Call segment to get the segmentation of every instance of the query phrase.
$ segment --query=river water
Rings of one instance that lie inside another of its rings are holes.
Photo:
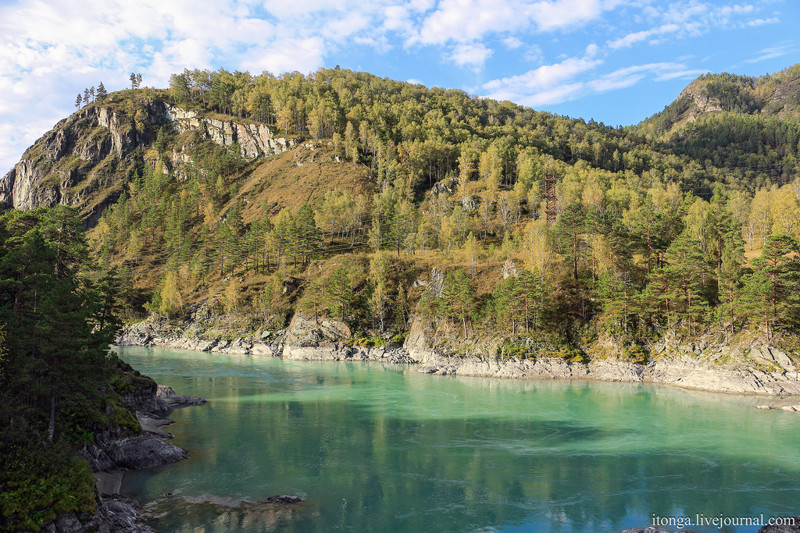
[[[172,414],[174,443],[189,450],[191,459],[153,472],[128,473],[122,491],[144,503],[145,511],[159,531],[201,532],[244,531],[529,532],[598,532],[653,525],[653,520],[670,520],[674,530],[687,520],[786,517],[800,514],[800,414],[756,410],[757,398],[688,391],[663,386],[607,383],[525,381],[422,375],[412,367],[350,362],[295,362],[282,359],[128,347],[119,349],[120,356],[140,371],[184,394],[208,398],[209,405],[179,409]],[[307,500],[298,506],[253,504],[278,493],[300,495]],[[758,531],[758,526],[718,527],[690,527],[695,531]]]

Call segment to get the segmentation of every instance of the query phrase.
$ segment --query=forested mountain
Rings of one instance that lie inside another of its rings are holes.
[[[93,513],[97,506],[91,472],[71,454],[99,431],[136,432],[139,428],[120,396],[130,392],[130,376],[105,349],[115,330],[117,310],[131,320],[155,313],[180,321],[187,314],[240,329],[223,334],[283,329],[295,314],[344,322],[354,344],[400,343],[415,321],[438,333],[437,351],[466,356],[479,341],[492,338],[496,358],[555,356],[578,362],[603,355],[610,345],[617,357],[644,363],[664,338],[731,343],[756,337],[796,349],[800,325],[800,177],[797,160],[800,149],[800,64],[781,72],[760,78],[710,74],[696,79],[667,109],[634,127],[617,129],[472,96],[460,91],[420,86],[338,69],[280,75],[196,70],[174,74],[169,89],[141,89],[132,74],[133,89],[108,94],[103,86],[76,100],[77,111],[36,142],[0,183],[0,202],[11,208],[0,213],[0,420],[0,437],[0,530],[35,530],[58,512]]]
[[[800,65],[795,65],[780,72],[756,78],[729,74],[705,75],[694,81],[663,111],[647,119],[631,130],[652,140],[665,143],[668,150],[674,154],[691,158],[707,168],[711,165],[725,169],[730,179],[735,179],[740,187],[761,186],[771,182],[784,183],[796,174],[798,146],[800,139]]]
[[[280,329],[295,312],[335,315],[366,337],[402,336],[413,314],[425,313],[464,337],[497,333],[522,344],[533,338],[575,354],[599,339],[612,337],[623,345],[640,345],[669,334],[696,337],[715,330],[730,336],[744,331],[793,332],[797,325],[797,247],[800,186],[798,173],[797,66],[766,78],[706,75],[693,82],[674,104],[636,127],[617,129],[472,96],[461,91],[426,87],[338,69],[280,75],[194,70],[173,75],[169,90],[133,89],[110,94],[83,107],[36,143],[0,184],[0,198],[19,209],[52,203],[76,205],[91,228],[91,243],[103,263],[118,268],[125,283],[125,306],[131,315],[155,311],[178,317],[197,301],[213,305],[219,314],[243,315]],[[446,271],[442,296],[430,300],[416,282],[433,266]]]

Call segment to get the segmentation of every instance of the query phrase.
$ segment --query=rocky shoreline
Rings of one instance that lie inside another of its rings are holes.
[[[623,360],[607,353],[592,354],[588,362],[568,361],[560,357],[537,356],[532,358],[498,357],[484,345],[466,349],[467,355],[446,354],[440,339],[432,336],[428,326],[419,321],[413,323],[403,345],[369,347],[356,345],[347,325],[331,319],[318,319],[296,314],[286,330],[262,331],[237,337],[198,333],[198,320],[190,318],[182,324],[171,324],[166,319],[151,318],[125,328],[117,340],[119,345],[156,346],[189,350],[260,356],[277,356],[292,360],[351,360],[416,365],[419,372],[433,374],[535,380],[575,380],[663,384],[688,389],[737,394],[760,395],[776,398],[800,395],[800,365],[794,358],[771,346],[757,343],[736,347],[707,343],[703,345],[684,345],[676,341],[655,346],[647,364],[642,364]],[[761,408],[782,408],[790,412],[792,406],[768,405]]]
[[[124,472],[135,470],[145,470],[187,459],[189,455],[187,451],[166,441],[174,436],[161,428],[174,423],[166,417],[176,408],[205,404],[205,399],[178,395],[171,387],[158,385],[150,378],[135,373],[136,387],[128,393],[122,395],[123,407],[134,412],[140,429],[134,432],[118,428],[108,428],[95,434],[93,442],[84,446],[78,453],[88,461],[97,479],[96,485],[98,498],[97,513],[88,520],[73,513],[66,513],[44,526],[41,530],[50,533],[95,531],[102,533],[154,533],[153,529],[140,521],[141,508],[138,502],[120,493]]]

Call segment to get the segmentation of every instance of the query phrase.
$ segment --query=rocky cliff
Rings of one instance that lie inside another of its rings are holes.
[[[478,336],[460,344],[457,351],[434,331],[430,321],[417,318],[412,322],[403,346],[366,347],[358,345],[345,324],[329,318],[316,320],[296,313],[287,329],[274,332],[264,331],[239,336],[211,329],[200,333],[192,319],[176,326],[161,318],[152,318],[125,328],[117,343],[128,345],[159,346],[190,350],[283,357],[295,360],[356,360],[417,365],[418,372],[435,374],[524,379],[594,380],[599,381],[667,384],[683,388],[718,392],[775,396],[800,395],[800,368],[795,358],[776,348],[757,342],[738,347],[709,343],[703,345],[683,344],[677,341],[652,346],[647,364],[626,361],[621,355],[598,350],[588,354],[588,361],[574,361],[547,354],[522,358],[499,355],[500,340]]]
[[[173,436],[160,428],[172,422],[164,418],[174,407],[206,403],[203,399],[177,395],[171,388],[158,385],[150,378],[135,371],[128,365],[122,363],[114,388],[120,394],[122,403],[121,412],[128,412],[136,418],[119,416],[117,421],[127,421],[123,424],[94,429],[93,441],[82,448],[79,454],[88,461],[97,479],[96,499],[97,505],[94,513],[65,512],[43,526],[42,531],[53,533],[97,532],[104,533],[153,533],[154,530],[140,521],[140,508],[138,502],[119,493],[125,471],[153,468],[188,458],[188,452],[167,442]]]
[[[295,144],[293,140],[274,136],[268,127],[262,124],[249,124],[203,117],[197,112],[185,110],[158,99],[149,99],[133,107],[111,97],[106,104],[92,104],[77,111],[57,124],[24,153],[20,161],[0,181],[0,203],[23,210],[59,204],[77,206],[90,221],[119,196],[125,182],[132,178],[145,150],[155,141],[157,129],[166,124],[179,134],[195,132],[195,139],[206,140],[222,146],[238,145],[243,158],[250,160],[283,152]],[[190,157],[181,146],[173,155],[170,163],[177,165],[190,162]]]

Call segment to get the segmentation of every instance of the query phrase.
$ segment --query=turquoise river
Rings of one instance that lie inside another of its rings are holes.
[[[231,531],[477,532],[605,532],[652,525],[654,519],[671,520],[675,531],[684,520],[785,517],[800,515],[800,414],[754,409],[765,399],[689,391],[661,386],[611,383],[524,381],[424,375],[412,367],[346,362],[296,362],[276,358],[226,355],[141,348],[119,348],[121,358],[181,394],[206,397],[208,405],[175,410],[172,442],[189,450],[191,459],[156,471],[127,473],[122,491],[139,500],[158,531],[202,532]],[[253,503],[278,494],[300,495],[307,500],[298,506]],[[755,532],[759,526],[711,526],[690,530]]]

